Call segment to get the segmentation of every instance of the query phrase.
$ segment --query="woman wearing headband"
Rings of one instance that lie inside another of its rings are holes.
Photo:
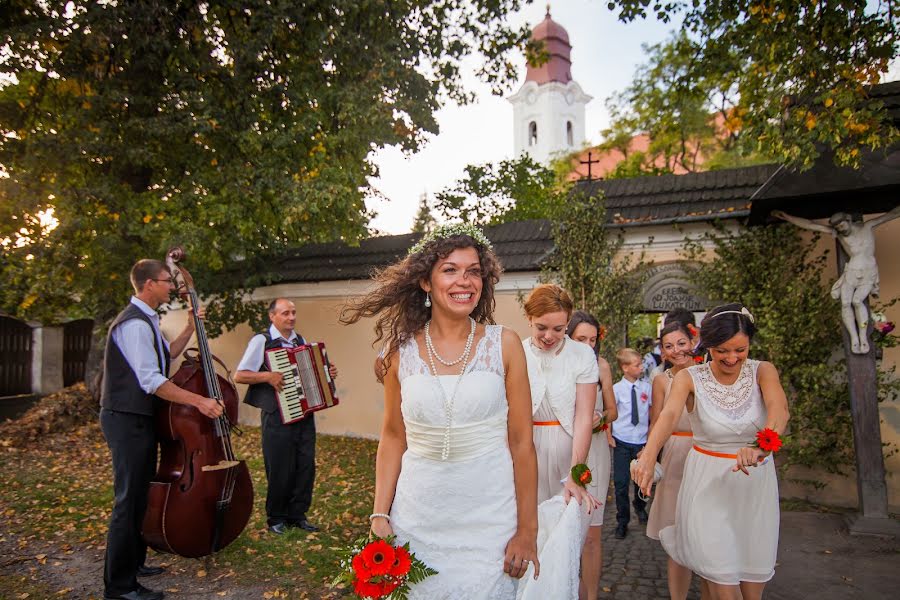
[[[380,367],[385,390],[385,413],[376,461],[376,483],[371,528],[378,537],[396,534],[398,543],[407,543],[423,563],[439,572],[411,588],[409,599],[514,599],[517,580],[533,562],[537,576],[536,460],[531,435],[531,405],[524,353],[516,334],[493,323],[494,287],[502,270],[485,235],[472,225],[443,226],[423,238],[404,259],[376,274],[374,290],[349,305],[341,321],[352,324],[364,317],[376,317],[376,344],[386,338],[386,349]]]
[[[711,598],[718,600],[759,600],[766,584],[774,574],[779,524],[778,486],[772,454],[754,445],[759,431],[765,428],[780,434],[784,432],[789,416],[786,398],[776,368],[770,363],[749,359],[748,354],[756,326],[751,312],[739,304],[727,304],[711,310],[701,323],[700,349],[710,352],[710,362],[685,369],[674,378],[666,403],[632,475],[645,494],[649,495],[653,480],[655,457],[674,429],[682,411],[687,408],[693,436],[692,449],[686,460],[682,482],[678,495],[674,525],[661,529],[660,538],[664,549],[675,562],[695,572],[708,581]]]

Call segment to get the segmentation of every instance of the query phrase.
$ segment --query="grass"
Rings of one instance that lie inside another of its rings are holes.
[[[247,528],[237,540],[213,557],[201,561],[166,556],[166,562],[203,578],[217,574],[245,585],[260,585],[279,592],[269,597],[341,597],[345,592],[327,587],[337,570],[337,549],[348,545],[366,532],[374,489],[374,466],[377,443],[370,440],[330,436],[318,436],[316,484],[309,519],[323,528],[315,534],[293,529],[281,537],[267,533],[264,508],[266,487],[258,428],[246,427],[242,436],[233,438],[238,457],[247,461],[254,484],[254,510]],[[63,550],[103,547],[113,499],[111,465],[108,450],[98,426],[92,423],[75,432],[53,436],[36,448],[16,448],[0,440],[0,516],[3,522],[0,533],[22,545],[31,542],[52,543]],[[14,576],[2,575],[0,590],[11,584]],[[43,597],[38,588],[30,597]]]

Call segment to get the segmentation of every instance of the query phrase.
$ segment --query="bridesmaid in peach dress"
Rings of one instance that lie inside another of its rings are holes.
[[[645,534],[652,539],[659,540],[659,530],[674,524],[676,503],[684,469],[685,460],[692,447],[692,433],[686,407],[682,412],[671,435],[663,447],[661,464],[664,476],[657,484]],[[674,321],[665,326],[660,333],[662,357],[672,366],[656,376],[652,383],[651,424],[657,422],[673,379],[678,372],[694,364],[691,335],[685,324]],[[669,593],[672,600],[686,600],[691,582],[692,572],[669,557],[667,568]],[[702,597],[707,598],[706,586],[702,587]]]

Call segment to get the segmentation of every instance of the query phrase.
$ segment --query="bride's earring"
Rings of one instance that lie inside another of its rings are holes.
[[[429,309],[432,305],[432,302],[430,297],[430,293],[426,292],[426,298],[424,302],[424,306]]]

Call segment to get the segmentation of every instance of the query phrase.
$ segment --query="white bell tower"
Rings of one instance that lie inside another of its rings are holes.
[[[549,60],[541,66],[527,65],[526,81],[518,91],[507,99],[513,106],[514,134],[514,149],[516,157],[526,152],[539,163],[548,164],[555,156],[580,150],[585,142],[585,106],[591,99],[571,77],[571,47],[566,29],[551,19],[549,5],[545,19],[532,30],[532,39],[544,42],[544,46],[549,55]]]

